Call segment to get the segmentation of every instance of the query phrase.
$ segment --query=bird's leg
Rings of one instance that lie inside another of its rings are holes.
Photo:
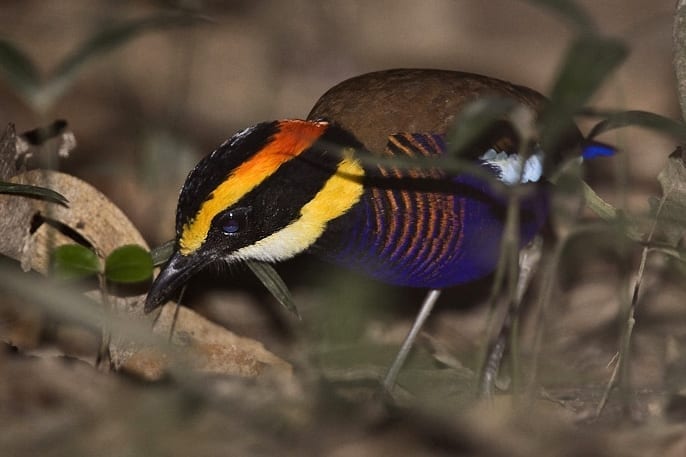
[[[542,237],[537,237],[520,251],[519,258],[519,270],[515,293],[508,307],[507,313],[502,323],[496,338],[490,345],[482,370],[479,382],[479,396],[486,397],[491,395],[502,359],[514,324],[518,316],[520,304],[538,265],[542,254]]]
[[[399,372],[408,356],[410,352],[418,334],[432,310],[441,293],[441,289],[431,289],[424,299],[419,312],[413,323],[411,328],[404,340],[397,355],[396,356],[385,377],[383,383],[383,388],[387,394],[391,394],[396,382]]]

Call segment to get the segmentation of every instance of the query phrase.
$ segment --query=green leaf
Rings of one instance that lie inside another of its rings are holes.
[[[0,72],[17,93],[28,101],[39,91],[41,83],[39,73],[29,58],[18,48],[8,41],[4,40],[0,40]]]
[[[532,4],[550,9],[564,18],[577,28],[580,33],[590,33],[597,29],[591,18],[584,9],[578,6],[575,2],[567,0],[528,0]]]
[[[90,62],[126,44],[143,33],[168,27],[183,25],[187,25],[196,20],[197,17],[186,15],[173,15],[163,14],[116,24],[102,29],[97,32],[64,59],[46,82],[36,103],[39,108],[44,108],[49,106],[70,87],[81,70]]]
[[[0,194],[12,194],[35,198],[42,199],[67,206],[68,200],[60,194],[50,189],[32,185],[11,183],[0,181]]]
[[[601,113],[605,119],[595,125],[588,135],[589,138],[593,138],[603,133],[616,129],[630,126],[643,127],[665,133],[674,137],[682,142],[686,142],[686,125],[682,122],[677,121],[655,113],[637,110],[606,113]]]
[[[79,279],[95,275],[100,272],[100,260],[96,254],[90,249],[84,246],[76,244],[66,244],[58,247],[52,252],[51,265],[51,271],[58,279],[67,280]]]
[[[105,265],[105,275],[107,280],[118,283],[128,284],[144,282],[150,279],[153,273],[153,262],[150,253],[142,247],[138,245],[125,245],[116,249],[106,258]]]
[[[152,259],[154,267],[157,267],[162,265],[168,261],[174,251],[175,245],[175,240],[171,240],[166,242],[161,245],[154,248],[150,251],[150,255]]]
[[[282,279],[271,265],[267,263],[253,260],[249,260],[245,262],[252,271],[276,299],[281,304],[289,311],[295,315],[300,320],[300,315],[290,292]]]
[[[610,73],[623,61],[627,54],[627,50],[623,43],[616,40],[594,36],[582,36],[573,43],[566,55],[564,62],[554,85],[550,98],[550,103],[541,115],[542,133],[542,145],[544,150],[555,150],[561,140],[573,125],[572,119],[590,99]]]

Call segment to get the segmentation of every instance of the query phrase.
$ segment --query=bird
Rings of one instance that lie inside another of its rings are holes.
[[[467,146],[462,155],[481,173],[449,172],[431,161],[444,158],[451,145],[448,133],[468,105],[491,96],[506,99],[540,114],[548,100],[534,90],[491,77],[458,71],[423,69],[393,69],[359,75],[335,85],[319,99],[305,119],[282,119],[258,123],[234,134],[203,159],[190,172],[180,192],[176,215],[175,251],[152,284],[144,308],[148,313],[162,305],[200,269],[215,262],[238,263],[245,261],[280,262],[306,252],[386,283],[430,290],[421,308],[429,312],[441,290],[489,276],[496,268],[501,247],[508,199],[496,184],[531,186],[519,201],[519,247],[531,242],[546,224],[550,203],[550,185],[544,175],[548,156],[559,160],[557,151],[543,151],[537,142],[525,145],[529,155],[520,157],[522,139],[506,120],[496,122]],[[583,152],[584,138],[573,123],[555,149]],[[395,360],[384,385],[392,386],[402,361]],[[422,166],[402,166],[392,159],[423,160]],[[588,142],[589,156],[606,150]],[[418,331],[422,321],[412,329]]]

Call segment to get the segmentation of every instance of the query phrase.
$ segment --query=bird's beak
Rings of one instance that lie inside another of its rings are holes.
[[[174,292],[180,287],[195,273],[208,263],[204,256],[196,254],[192,254],[185,256],[176,251],[164,267],[153,283],[147,296],[143,312],[148,313],[154,310],[168,301]]]

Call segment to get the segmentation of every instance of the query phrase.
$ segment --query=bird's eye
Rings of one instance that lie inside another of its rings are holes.
[[[226,234],[233,234],[239,232],[241,228],[241,224],[237,219],[233,218],[225,218],[224,222],[223,220],[222,231]]]
[[[226,235],[232,235],[237,234],[243,230],[244,230],[247,224],[247,218],[250,208],[234,208],[223,213],[219,216],[218,225],[219,229]]]

